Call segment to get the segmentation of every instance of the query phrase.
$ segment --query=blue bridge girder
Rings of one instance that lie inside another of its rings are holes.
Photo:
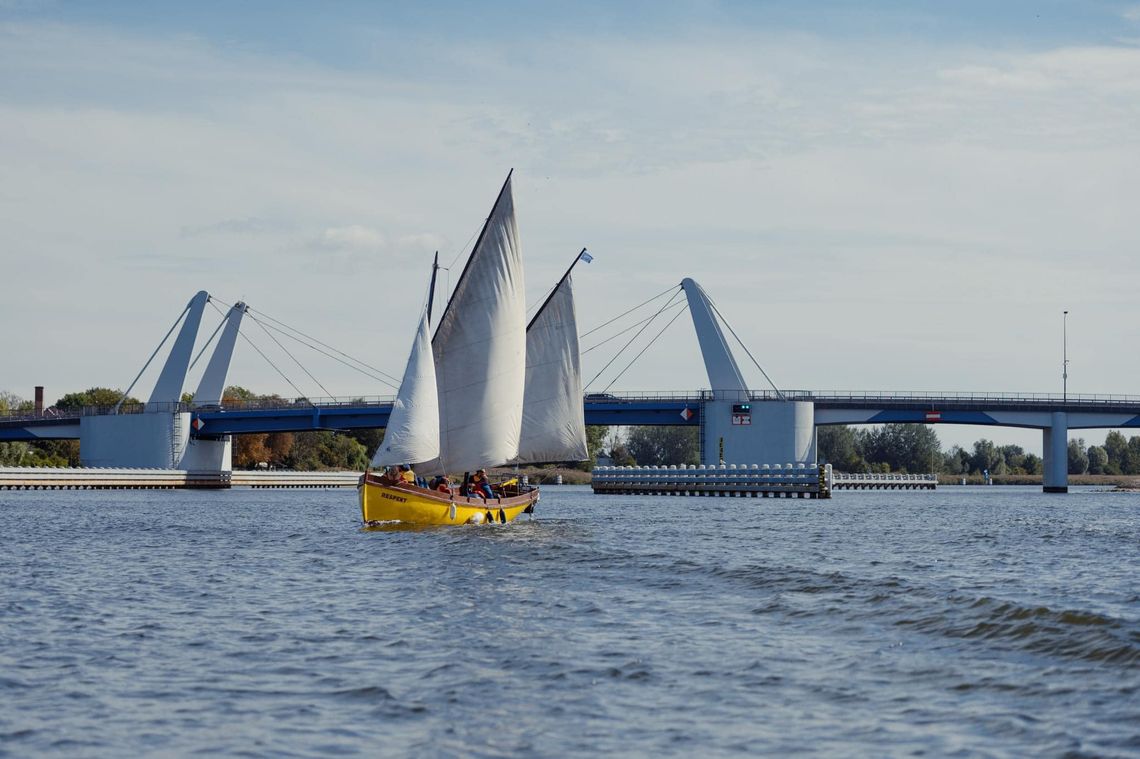
[[[817,424],[941,423],[1043,428],[1042,416],[1061,410],[1069,415],[1068,429],[1118,427],[1140,427],[1140,396],[1069,396],[1023,393],[820,393],[808,391],[783,391],[784,399],[814,402]],[[233,434],[320,430],[343,431],[385,427],[393,403],[390,398],[260,400],[198,409],[184,404],[171,409],[191,412],[192,436],[207,439]],[[714,399],[711,391],[588,394],[584,400],[585,424],[699,426],[702,403]],[[39,415],[29,414],[0,417],[0,441],[78,438],[80,417],[110,413],[111,408],[90,408],[67,412],[52,409]],[[757,402],[776,400],[774,392],[751,392],[746,400]]]

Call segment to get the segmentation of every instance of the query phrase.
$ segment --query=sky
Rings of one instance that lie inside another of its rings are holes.
[[[701,283],[773,380],[782,389],[1060,393],[1065,309],[1070,394],[1140,394],[1137,201],[1140,197],[1140,4],[1125,2],[889,2],[263,3],[85,3],[0,0],[0,316],[7,327],[0,357],[0,388],[25,397],[44,384],[49,399],[94,385],[126,388],[195,291],[206,289],[224,304],[237,300],[398,377],[403,369],[435,250],[456,273],[505,176],[512,167],[530,300],[537,302],[582,246],[595,257],[575,273],[582,332],[690,276]],[[627,391],[690,390],[708,386],[690,322],[680,318],[610,389]],[[385,395],[393,388],[300,349],[295,356],[335,396]],[[298,393],[255,351],[238,347],[229,380],[259,392]],[[938,431],[945,445],[986,437],[1040,451],[1039,432],[943,426]],[[305,395],[327,395],[285,357],[275,361]],[[613,355],[602,348],[585,355],[584,374],[591,378]],[[147,396],[158,370],[153,367],[133,394]],[[605,388],[623,361],[589,389]],[[744,368],[756,388],[766,385],[757,370]]]

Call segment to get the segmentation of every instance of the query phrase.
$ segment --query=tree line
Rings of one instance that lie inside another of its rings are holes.
[[[978,439],[969,450],[956,445],[944,451],[934,429],[926,425],[898,424],[869,429],[840,426],[819,427],[817,438],[820,463],[830,463],[838,470],[852,472],[882,472],[972,474],[1006,475],[1013,474],[1039,475],[1043,473],[1043,459],[1017,445],[999,446],[989,439]],[[1088,446],[1083,438],[1071,439],[1068,444],[1067,467],[1069,474],[1140,475],[1140,435],[1128,438],[1114,429],[1108,433],[1103,446]]]

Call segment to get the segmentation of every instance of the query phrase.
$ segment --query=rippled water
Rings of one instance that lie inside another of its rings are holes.
[[[0,492],[3,545],[0,554],[0,751],[15,755],[108,755],[214,753],[542,756],[600,753],[707,756],[798,752],[828,755],[1140,756],[1140,495],[1093,492],[1048,497],[1034,489],[970,488],[894,493],[839,493],[832,501],[600,497],[582,488],[547,488],[535,519],[504,526],[391,531],[362,531],[350,491]]]

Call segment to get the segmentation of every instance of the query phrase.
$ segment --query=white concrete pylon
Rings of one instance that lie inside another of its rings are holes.
[[[716,399],[748,399],[748,389],[719,324],[708,297],[698,283],[687,277],[681,283],[687,297],[689,308],[712,390]]]
[[[207,291],[199,291],[187,305],[184,322],[147,404],[147,411],[169,410],[172,405],[180,401],[202,315],[209,297]]]
[[[214,351],[200,381],[194,396],[194,406],[221,404],[228,372],[242,319],[247,309],[246,303],[238,302],[233,305],[225,317],[225,325]]]

